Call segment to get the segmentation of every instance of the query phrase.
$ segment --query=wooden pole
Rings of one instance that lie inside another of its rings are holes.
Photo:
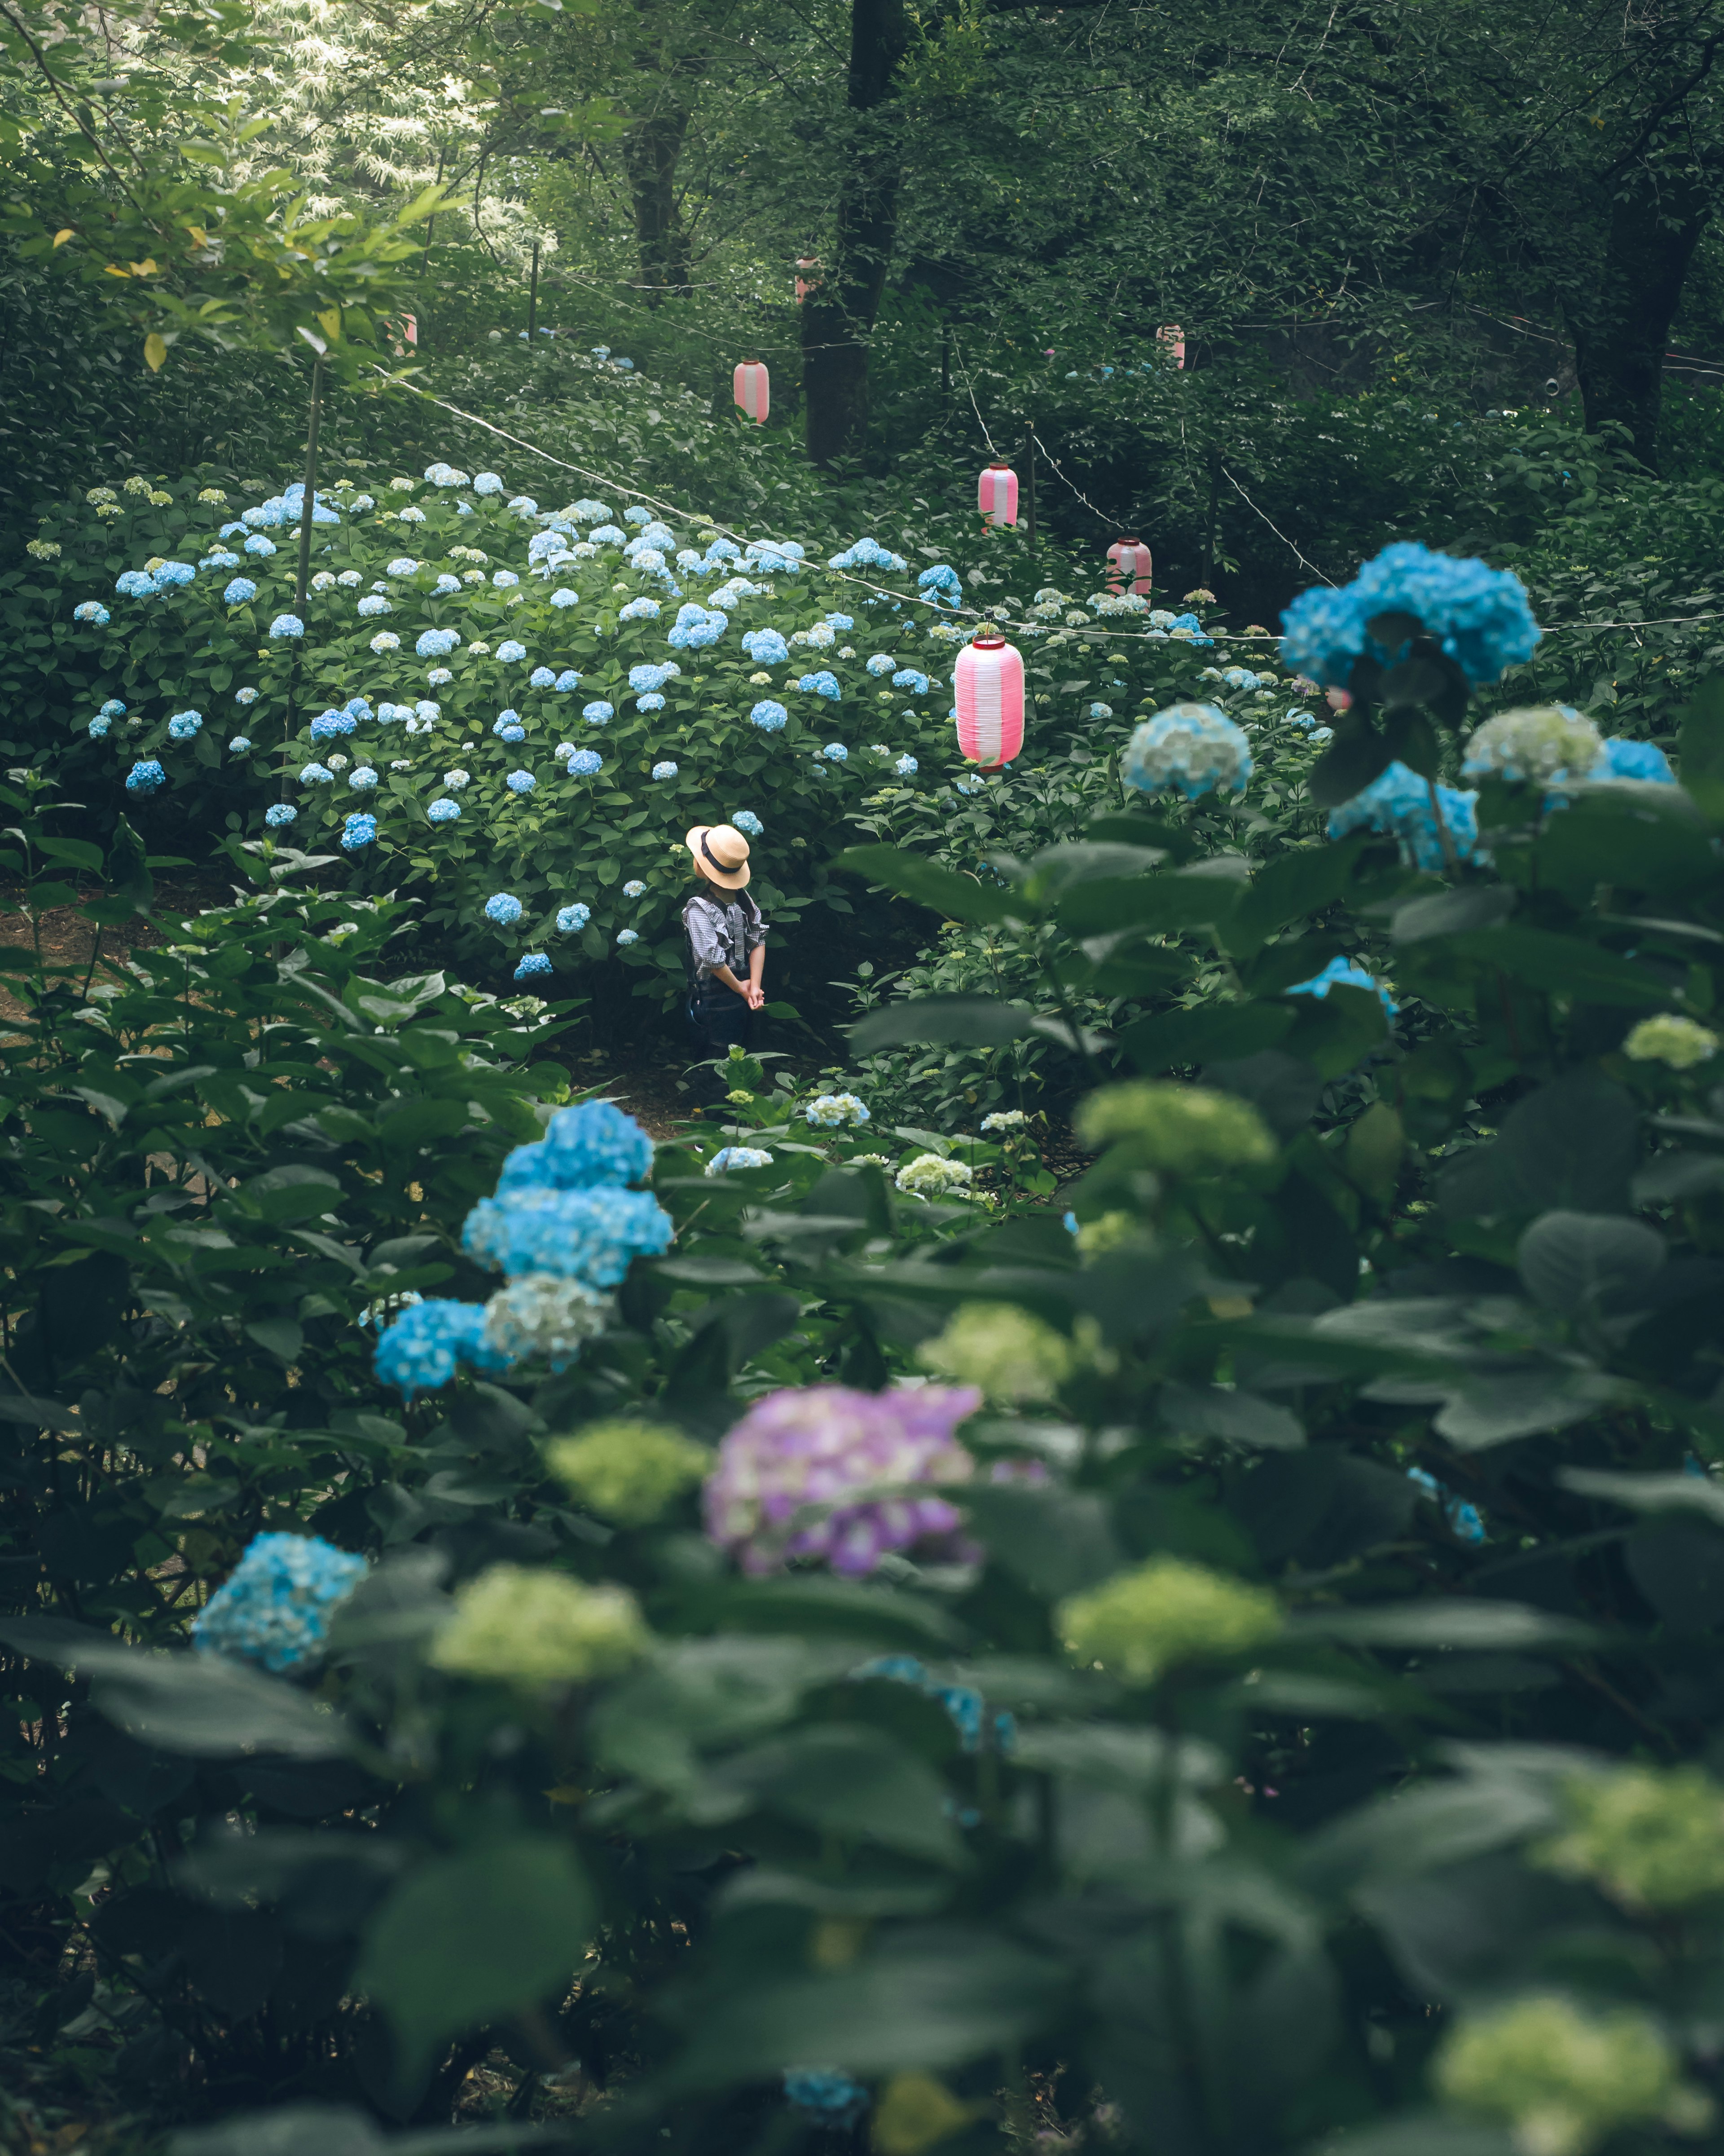
[[[529,300],[528,338],[531,351],[536,337],[540,254],[540,242],[536,239],[532,244],[531,266]]]
[[[950,324],[943,322],[942,328],[941,357],[941,386],[942,399],[949,400],[952,385],[951,370],[952,341]]]

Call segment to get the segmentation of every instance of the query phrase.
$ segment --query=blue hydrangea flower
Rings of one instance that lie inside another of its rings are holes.
[[[454,680],[452,670],[440,666],[431,669],[428,673],[427,678],[428,686],[437,687],[446,685]]]
[[[249,752],[252,747],[251,739],[243,735],[236,735],[230,738],[228,747],[230,753],[241,754]]]
[[[316,741],[351,734],[356,729],[357,721],[355,716],[343,711],[331,708],[325,711],[311,721],[309,731],[312,740]]]
[[[594,526],[589,532],[589,541],[595,545],[623,545],[628,535],[613,523],[605,522]]]
[[[566,588],[562,588],[552,594],[550,603],[552,606],[560,609],[566,609],[578,604],[578,593]],[[651,605],[655,603],[649,601],[645,604]]]
[[[557,676],[550,667],[541,665],[534,669],[529,677],[529,686],[540,690],[553,688]]]
[[[917,579],[918,589],[924,596],[931,598],[937,606],[955,606],[962,593],[962,583],[957,572],[950,564],[936,564],[921,572]]]
[[[870,657],[866,663],[866,671],[871,675],[878,677],[893,674],[897,666],[897,662],[890,654],[878,653]]]
[[[579,522],[606,521],[613,514],[606,504],[589,498],[582,498],[572,505],[565,514]],[[593,355],[602,360],[609,357],[608,346],[593,347]],[[620,539],[622,535],[619,531],[616,536]]]
[[[598,775],[603,770],[603,761],[598,752],[588,749],[578,749],[566,759],[566,769],[572,776],[591,777]]]
[[[638,898],[644,893],[647,887],[644,880],[632,878],[623,886],[623,896],[629,898]]]
[[[377,770],[367,765],[362,765],[351,772],[348,782],[351,787],[362,791],[374,789],[379,783]]]
[[[785,662],[788,656],[788,646],[782,634],[777,629],[766,628],[746,631],[741,639],[741,647],[746,656],[757,665],[775,665]]]
[[[240,567],[241,557],[226,549],[218,548],[204,556],[198,564],[200,570],[228,569]]]
[[[505,783],[509,791],[517,795],[525,795],[535,791],[537,783],[535,775],[523,769],[518,769],[507,774]]]
[[[170,739],[177,742],[194,739],[202,729],[203,716],[195,710],[188,710],[169,716],[168,732]]]
[[[166,773],[160,762],[154,759],[136,761],[126,779],[125,785],[127,792],[141,794],[152,793],[166,783]]]
[[[483,471],[475,475],[472,484],[475,491],[482,495],[497,495],[505,492],[504,482],[499,475],[490,471]]]
[[[1480,559],[1459,559],[1410,542],[1396,542],[1366,564],[1352,583],[1337,591],[1311,590],[1300,596],[1283,614],[1282,657],[1290,667],[1330,685],[1347,686],[1354,661],[1365,652],[1384,662],[1396,654],[1370,639],[1366,624],[1382,614],[1402,612],[1414,616],[1475,685],[1496,681],[1507,668],[1529,660],[1540,637],[1523,585],[1510,572],[1495,571]]]
[[[360,599],[356,608],[359,619],[372,619],[386,615],[393,611],[389,598],[380,595],[372,594]]]
[[[631,667],[628,676],[630,690],[636,693],[657,691],[663,688],[667,680],[679,675],[680,670],[672,662],[662,665],[644,661]]]
[[[742,832],[752,839],[762,834],[764,827],[759,817],[751,810],[742,809],[735,812],[731,819],[734,828]]]
[[[514,1148],[506,1158],[496,1186],[499,1199],[522,1191],[575,1191],[624,1187],[644,1181],[652,1167],[654,1141],[638,1122],[610,1101],[592,1101],[559,1110],[552,1116],[542,1139]],[[586,907],[564,909],[585,915]]]
[[[270,805],[265,811],[264,820],[267,825],[272,828],[280,828],[295,820],[298,813],[295,806],[284,803],[277,803]]]
[[[334,773],[321,762],[312,761],[303,766],[298,775],[300,783],[303,784],[319,784],[333,783]]]
[[[799,691],[816,694],[829,701],[841,701],[841,690],[836,679],[830,670],[823,669],[816,672],[804,675],[798,678],[796,685]]]
[[[653,512],[638,503],[627,507],[623,513],[625,522],[636,526],[645,526],[653,521]],[[620,366],[633,364],[619,360],[616,363]]]
[[[751,722],[762,732],[775,732],[782,729],[787,723],[788,713],[785,706],[774,700],[766,699],[755,703],[749,715]]]
[[[256,688],[244,687],[235,692],[234,701],[243,706],[248,706],[258,700],[259,692]]]
[[[897,776],[906,778],[916,775],[919,770],[918,760],[906,753],[900,756],[893,767]]]
[[[386,566],[386,574],[393,577],[408,577],[416,573],[420,565],[418,561],[411,557],[401,557],[392,559]]]
[[[614,715],[614,706],[608,701],[596,700],[584,705],[582,716],[590,724],[596,726],[605,725]]]
[[[557,693],[570,693],[580,686],[582,677],[578,670],[569,669],[564,670],[557,676],[554,685]]]
[[[1319,999],[1326,998],[1331,987],[1337,984],[1365,989],[1376,993],[1388,1017],[1393,1019],[1398,1008],[1384,986],[1370,973],[1343,956],[1336,956],[1317,974],[1283,991],[1288,994],[1309,994]]]
[[[706,1165],[704,1174],[708,1177],[719,1177],[731,1171],[755,1169],[774,1163],[774,1156],[770,1151],[743,1146],[728,1145],[721,1148]]]
[[[902,557],[890,552],[870,536],[864,536],[843,552],[829,558],[829,566],[836,568],[875,567],[900,574],[906,572],[907,564]]]
[[[537,975],[549,975],[553,970],[552,962],[547,955],[541,953],[527,953],[523,955],[518,963],[512,978],[517,981],[522,981]]]
[[[253,580],[244,577],[234,577],[225,588],[223,595],[224,603],[231,607],[248,603],[257,596],[258,587]]]
[[[618,932],[615,940],[618,946],[630,946],[639,942],[639,938],[637,932],[631,928],[625,928]]]
[[[193,1621],[191,1632],[198,1650],[249,1661],[278,1674],[312,1666],[322,1657],[332,1617],[369,1572],[366,1558],[341,1551],[320,1537],[278,1532],[255,1536],[228,1578]]]
[[[444,797],[432,801],[427,810],[428,818],[433,824],[446,824],[459,819],[461,813],[459,804],[453,799]]]
[[[665,760],[656,763],[652,767],[651,776],[654,782],[667,782],[675,778],[679,773],[679,766],[673,761]]]
[[[583,903],[577,902],[560,908],[556,916],[556,926],[560,932],[567,933],[577,932],[587,925],[591,918],[591,908]]]
[[[869,2109],[870,2099],[867,2088],[844,2072],[818,2068],[787,2069],[783,2075],[783,2091],[788,2104],[823,2126],[845,2131],[855,2126]]]
[[[895,671],[892,675],[891,685],[895,688],[911,690],[914,695],[924,696],[930,693],[931,683],[926,675],[913,668],[906,667]]]
[[[243,551],[245,554],[261,558],[273,557],[278,551],[275,543],[259,532],[254,532],[245,540]]]
[[[87,600],[78,604],[73,610],[73,619],[98,626],[106,626],[111,619],[110,612],[97,600]]]
[[[505,738],[525,738],[519,714],[513,707],[507,707],[497,715],[491,729],[495,734]]]
[[[1114,715],[1113,707],[1102,701],[1091,701],[1085,709],[1088,720],[1098,721],[1111,718]]]
[[[515,1278],[526,1272],[550,1273],[597,1289],[616,1286],[637,1255],[659,1254],[670,1245],[674,1232],[671,1219],[649,1193],[612,1188],[517,1188],[479,1202],[466,1216],[462,1245],[475,1260]]]
[[[500,892],[490,896],[485,901],[483,911],[486,918],[500,926],[510,926],[521,919],[523,910],[521,901],[512,894]]]
[[[340,843],[346,850],[359,850],[373,843],[377,836],[377,826],[376,816],[369,813],[357,812],[346,815]]]
[[[108,736],[112,721],[105,716],[99,715],[88,721],[87,732],[91,739],[105,739]]]
[[[657,713],[665,708],[666,700],[662,694],[649,693],[641,696],[638,700],[638,710],[644,714]]]
[[[500,1364],[485,1342],[485,1306],[435,1297],[403,1310],[381,1334],[373,1358],[377,1378],[410,1400],[418,1394],[438,1389],[450,1382],[461,1362],[480,1368],[495,1368]]]
[[[1629,780],[1665,784],[1675,784],[1675,776],[1664,752],[1654,743],[1611,737],[1604,741],[1601,758],[1587,775],[1591,780]]]
[[[123,572],[116,581],[115,590],[120,596],[141,598],[156,596],[156,587],[151,576],[144,571],[131,570]]]
[[[1423,870],[1439,873],[1447,865],[1431,802],[1431,791],[1427,781],[1397,760],[1360,793],[1331,810],[1327,824],[1328,837],[1336,840],[1362,827],[1396,836],[1404,855]],[[1436,792],[1443,819],[1457,858],[1463,860],[1473,858],[1477,846],[1476,793],[1438,785]]]
[[[100,706],[100,716],[109,719],[126,715],[127,706],[118,699],[110,699]],[[254,700],[257,692],[252,690],[251,696]]]
[[[454,596],[460,592],[461,587],[459,577],[449,572],[441,572],[438,577],[433,588],[435,595],[443,596]]]
[[[619,610],[618,621],[634,621],[657,619],[661,611],[660,603],[655,599],[643,596],[629,601]]]
[[[275,618],[270,624],[269,634],[271,638],[290,639],[302,638],[305,634],[305,624],[300,618],[293,614],[285,613]]]
[[[1247,737],[1242,729],[1215,706],[1187,701],[1171,706],[1136,727],[1122,757],[1121,776],[1126,784],[1148,793],[1173,790],[1193,800],[1211,792],[1243,792],[1255,768]]]
[[[516,639],[506,639],[497,646],[495,656],[501,664],[515,664],[525,660],[527,655],[526,647]]]
[[[445,628],[426,629],[419,634],[414,647],[416,654],[419,658],[441,658],[448,655],[459,647],[461,639],[454,629]]]
[[[820,752],[823,757],[830,762],[838,762],[847,761],[849,753],[847,746],[839,742],[833,742],[826,745]]]

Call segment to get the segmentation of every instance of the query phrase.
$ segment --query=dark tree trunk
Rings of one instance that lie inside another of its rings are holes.
[[[907,47],[908,25],[904,0],[852,0],[848,100],[850,120],[837,211],[836,230],[823,280],[805,299],[801,312],[807,449],[812,461],[823,465],[862,446],[869,419],[869,341],[878,312],[895,235],[900,169],[895,113],[890,109],[895,74]]]
[[[1628,427],[1638,459],[1655,471],[1662,370],[1668,336],[1693,253],[1711,215],[1711,177],[1701,172],[1643,169],[1630,173],[1612,208],[1602,273],[1589,302],[1570,308],[1586,426],[1592,432],[1612,420]]]
[[[692,289],[690,236],[682,222],[675,187],[675,172],[690,119],[689,110],[679,109],[637,121],[623,137],[622,151],[630,187],[644,295],[648,305],[656,306],[667,292],[685,295]]]

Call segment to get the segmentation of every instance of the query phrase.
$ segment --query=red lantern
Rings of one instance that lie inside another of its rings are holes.
[[[1004,462],[994,461],[978,475],[978,509],[989,522],[997,526],[1015,526],[1018,516],[1018,480],[1016,473]]]
[[[1186,347],[1183,328],[1177,324],[1161,327],[1157,331],[1157,341],[1171,352],[1176,369],[1183,369],[1185,364]]]
[[[733,400],[746,416],[762,425],[768,416],[770,397],[768,369],[764,363],[757,360],[737,363],[733,372]]]
[[[996,630],[983,630],[957,655],[954,676],[958,742],[964,756],[986,770],[997,770],[1015,759],[1022,749],[1024,722],[1024,672],[1022,654]]]
[[[1152,558],[1150,549],[1137,538],[1126,538],[1116,542],[1108,548],[1107,557],[1111,566],[1107,588],[1115,593],[1131,592],[1147,596],[1152,589]]]

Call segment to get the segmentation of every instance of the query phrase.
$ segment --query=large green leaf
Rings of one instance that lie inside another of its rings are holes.
[[[885,844],[851,848],[837,856],[833,866],[915,900],[951,919],[982,923],[999,922],[1026,911],[1022,901],[1013,905],[1007,891],[948,870],[921,855]]]
[[[1546,1307],[1569,1316],[1598,1306],[1607,1297],[1619,1301],[1646,1287],[1664,1264],[1666,1253],[1664,1238],[1647,1224],[1616,1214],[1594,1214],[1556,1210],[1541,1216],[1522,1235],[1517,1253],[1518,1270],[1530,1295]]]
[[[895,1001],[866,1014],[850,1030],[851,1048],[859,1057],[906,1044],[948,1044],[977,1047],[997,1047],[1028,1034],[1033,1029],[1035,1013],[994,998],[981,996],[932,996]]]
[[[1576,937],[1541,929],[1511,926],[1466,932],[1454,937],[1451,947],[1463,955],[1490,965],[1546,992],[1568,994],[1581,1002],[1632,1008],[1665,1004],[1670,998],[1668,986],[1632,959]]]
[[[596,1904],[577,1858],[567,1843],[536,1835],[516,1837],[428,1862],[402,1882],[382,1907],[367,1932],[355,1983],[388,2017],[404,2053],[417,2063],[442,2038],[532,2005],[565,1988],[582,1959],[596,1921]]]
[[[1232,876],[1169,870],[1132,878],[1111,877],[1079,886],[1060,901],[1054,911],[1060,927],[1074,936],[1087,937],[1129,927],[1163,933],[1229,921],[1244,886]]]
[[[1137,1069],[1147,1074],[1249,1056],[1278,1045],[1294,1024],[1296,1014],[1290,1007],[1268,1003],[1203,1004],[1193,1009],[1157,1013],[1121,1029],[1118,1042]]]
[[[942,1865],[957,1866],[964,1861],[964,1844],[945,1811],[946,1787],[929,1764],[883,1730],[858,1723],[825,1722],[731,1757],[713,1771],[710,1779],[721,1789],[745,1794],[762,1807],[829,1837],[870,1842]]]
[[[1336,844],[1292,848],[1259,869],[1239,898],[1228,923],[1226,942],[1235,957],[1249,957],[1279,928],[1316,913],[1341,897],[1350,883],[1359,855],[1368,839],[1360,833]]]

